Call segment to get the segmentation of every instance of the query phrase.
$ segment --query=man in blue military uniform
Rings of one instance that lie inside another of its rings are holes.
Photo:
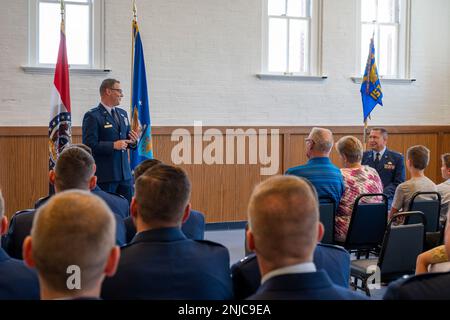
[[[401,183],[405,181],[405,174],[404,159],[403,155],[397,152],[387,149],[386,144],[387,146],[388,133],[386,129],[382,128],[374,128],[370,130],[369,141],[369,148],[372,150],[364,152],[362,162],[363,165],[367,165],[373,168],[378,172],[383,184],[383,193],[387,195],[389,202],[389,208],[391,204],[397,187]]]
[[[136,144],[139,137],[138,132],[131,130],[130,125],[126,111],[118,107],[123,96],[119,81],[114,79],[105,79],[100,86],[100,91],[101,101],[99,105],[87,112],[84,116],[82,127],[82,142],[92,149],[95,162],[97,166],[96,176],[98,177],[98,184],[101,189],[105,191],[117,193],[123,195],[130,203],[132,195],[132,179],[127,150],[129,148],[136,148]]]

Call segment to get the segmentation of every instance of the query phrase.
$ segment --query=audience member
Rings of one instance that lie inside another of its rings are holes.
[[[335,230],[335,241],[341,242],[345,242],[351,218],[354,205],[356,198],[362,194],[375,193],[383,193],[383,187],[379,176],[376,170],[368,166],[361,165],[361,161],[363,153],[363,145],[358,139],[352,136],[345,136],[338,141],[336,145],[336,149],[344,166],[341,170],[343,176],[345,189],[342,197],[336,211]],[[362,203],[367,202],[379,202],[379,197],[366,197],[361,200]]]
[[[88,192],[79,190],[71,190],[54,195],[47,204],[38,209],[30,236],[27,237],[24,243],[24,261],[31,267],[36,267],[39,276],[41,299],[98,299],[100,295],[101,285],[105,276],[112,276],[116,270],[121,251],[115,244],[114,232],[115,228],[115,221],[113,214],[104,201]]]
[[[306,140],[306,155],[309,159],[306,165],[303,165],[291,168],[286,171],[286,174],[305,178],[312,183],[317,191],[320,200],[325,199],[331,199],[337,206],[339,203],[343,193],[344,187],[343,178],[339,168],[332,164],[329,157],[334,142],[332,133],[330,130],[321,128],[313,128]]]
[[[92,156],[82,149],[77,147],[70,147],[63,151],[58,159],[54,170],[50,170],[49,177],[50,182],[54,185],[56,193],[71,189],[76,189],[88,191],[94,189],[96,185],[95,166],[94,160]],[[19,213],[13,216],[6,238],[5,249],[14,258],[22,259],[22,245],[25,237],[29,235],[31,230],[33,219],[35,215],[35,211]],[[121,216],[114,214],[116,221],[116,240],[118,245],[125,245],[126,235],[125,226]],[[105,192],[98,192],[94,193],[101,198],[112,208],[114,208],[118,198]]]
[[[429,250],[422,253],[417,257],[415,274],[417,275],[429,272],[429,267],[435,264],[443,263],[448,261],[448,255],[446,250],[445,245],[442,245]]]
[[[256,253],[259,267],[262,276],[261,285],[255,294],[248,299],[262,300],[289,299],[305,299],[309,300],[324,299],[364,299],[364,297],[344,288],[334,285],[324,270],[317,271],[313,261],[313,253],[318,242],[323,235],[323,226],[319,221],[318,199],[315,191],[311,184],[301,178],[290,176],[276,176],[264,181],[254,189],[250,199],[248,209],[249,227],[247,234],[249,248]]]
[[[407,211],[409,207],[413,195],[418,192],[433,192],[437,191],[436,185],[429,178],[425,176],[424,171],[429,163],[430,151],[424,146],[418,145],[408,148],[406,156],[406,167],[411,176],[409,180],[400,184],[396,189],[390,213],[390,216],[400,211]],[[431,194],[420,197],[424,199],[433,198]]]
[[[197,240],[204,240],[205,224],[205,219],[204,215],[200,212],[191,209],[188,219],[182,223],[182,230],[185,235],[190,239]],[[159,160],[155,159],[147,159],[140,163],[134,170],[134,182],[146,171],[154,166],[163,163]],[[129,216],[124,221],[126,229],[126,242],[128,243],[132,240],[136,233],[136,227],[133,221],[133,217]]]
[[[102,296],[106,299],[174,299],[203,300],[208,299],[219,300],[232,298],[232,288],[229,265],[229,254],[227,249],[219,244],[208,241],[191,240],[186,237],[181,230],[181,224],[189,217],[190,205],[191,184],[186,174],[182,169],[161,164],[153,167],[140,176],[135,183],[135,195],[132,200],[131,207],[131,212],[137,228],[137,233],[132,242],[122,248],[122,257],[120,261],[116,276],[105,281],[102,290]]]
[[[401,183],[405,181],[405,177],[404,158],[400,153],[387,149],[388,133],[385,128],[374,128],[370,130],[369,139],[369,146],[371,150],[364,152],[362,162],[363,165],[367,165],[375,169],[378,173],[381,179],[383,186],[383,193],[387,195],[389,202],[389,208],[391,204],[397,187]]]
[[[383,298],[386,300],[448,300],[450,297],[450,272],[440,272],[436,273],[432,273],[420,274],[407,279],[401,279],[394,282],[389,286]],[[447,227],[445,231],[445,248],[447,252],[450,252],[450,228],[447,223]]]
[[[26,266],[24,265],[23,261],[18,260],[11,258],[0,246],[0,300],[39,300],[39,284],[37,274]],[[0,190],[0,242],[1,240],[1,236],[7,232],[8,224],[7,218],[4,214],[4,199]]]
[[[442,178],[446,180],[446,181],[438,185],[437,184],[437,189],[441,196],[441,218],[445,218],[450,208],[450,153],[446,153],[441,156],[442,163],[441,170]]]
[[[323,269],[328,275],[333,283],[344,288],[349,288],[350,270],[350,254],[342,247],[334,245],[318,243],[314,251],[313,261],[318,271]],[[231,269],[234,293],[234,298],[238,300],[244,299],[254,294],[261,284],[261,276],[257,260],[255,253],[249,253],[245,258],[234,264]]]

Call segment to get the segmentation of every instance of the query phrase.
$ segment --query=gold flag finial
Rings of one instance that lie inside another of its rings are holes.
[[[137,18],[137,9],[136,2],[137,1],[133,0],[133,16],[135,21]]]

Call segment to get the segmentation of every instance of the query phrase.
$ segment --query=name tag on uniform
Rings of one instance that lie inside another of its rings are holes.
[[[104,128],[111,128],[114,126],[111,124],[106,124],[105,123]]]
[[[395,165],[391,162],[388,162],[388,163],[384,165],[384,169],[389,170],[393,170],[395,169]]]

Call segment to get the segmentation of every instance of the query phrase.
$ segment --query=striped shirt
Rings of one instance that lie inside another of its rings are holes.
[[[338,205],[342,196],[344,189],[344,184],[342,175],[340,169],[333,164],[328,157],[317,157],[309,160],[305,165],[289,168],[286,172],[287,175],[293,175],[307,179],[313,184],[318,194],[319,198],[330,198],[335,202],[336,206]]]

